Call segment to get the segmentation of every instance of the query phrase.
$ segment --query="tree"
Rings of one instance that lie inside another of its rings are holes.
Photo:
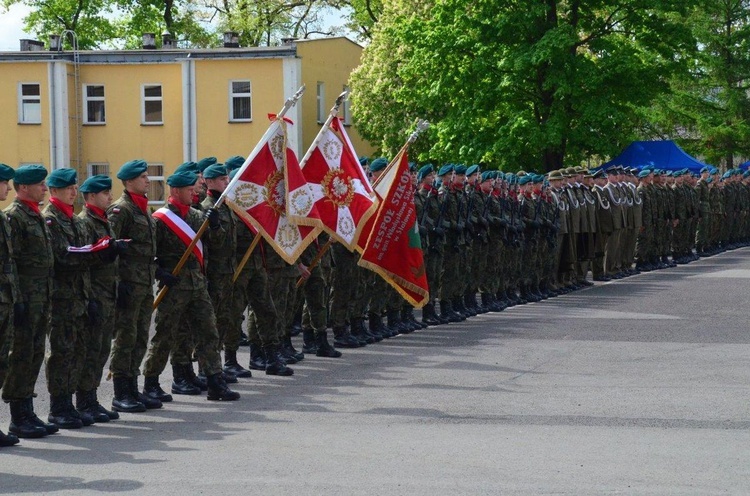
[[[664,138],[678,138],[688,151],[702,155],[708,162],[725,164],[729,168],[733,167],[738,156],[750,157],[750,98],[747,93],[750,88],[750,3],[746,0],[713,0],[702,2],[687,15],[686,22],[699,44],[689,72],[677,74],[671,81],[672,91],[660,98],[657,105],[645,112],[646,131],[653,136]]]
[[[690,3],[670,0],[516,0],[499,3],[493,0],[438,0],[421,13],[419,8],[406,7],[397,0],[389,0],[375,29],[372,43],[364,50],[363,63],[352,77],[354,112],[364,136],[392,154],[403,140],[403,123],[418,115],[434,122],[430,150],[422,154],[443,161],[489,162],[505,167],[550,170],[578,162],[592,154],[613,154],[635,135],[639,108],[647,106],[668,88],[667,77],[684,65],[684,56],[694,44],[681,19]]]

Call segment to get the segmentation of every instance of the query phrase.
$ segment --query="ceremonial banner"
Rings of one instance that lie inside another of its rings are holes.
[[[373,221],[371,230],[358,264],[377,273],[399,292],[411,305],[420,308],[427,303],[429,294],[414,201],[414,192],[405,148],[399,154],[383,173],[374,190],[382,200]]]
[[[160,220],[188,247],[196,236],[196,232],[181,218],[167,207],[162,207],[155,211],[151,216]],[[204,267],[204,254],[202,242],[199,240],[194,246],[192,252],[198,260],[202,268]]]
[[[79,247],[75,247],[69,246],[67,249],[68,252],[75,253],[91,253],[100,251],[107,248],[113,240],[108,236],[104,236],[95,243],[86,245]]]
[[[230,183],[224,193],[225,201],[241,218],[252,225],[287,263],[294,264],[305,249],[319,234],[321,222],[314,204],[312,192],[301,171],[295,153],[287,142],[294,133],[287,133],[287,127],[294,125],[289,119],[269,115],[272,122],[265,134]]]
[[[307,153],[309,157],[302,166],[302,171],[312,190],[315,206],[320,216],[323,229],[350,250],[354,250],[364,224],[363,220],[375,213],[377,204],[371,187],[347,134],[338,117],[333,117],[329,125],[323,128],[313,144],[312,151]]]

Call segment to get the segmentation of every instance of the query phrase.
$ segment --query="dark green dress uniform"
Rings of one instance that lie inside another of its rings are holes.
[[[49,326],[50,297],[52,289],[53,257],[50,233],[37,205],[16,199],[5,210],[10,227],[13,256],[18,272],[19,302],[14,311],[14,331],[9,357],[9,365],[2,392],[3,400],[10,403],[11,413],[11,424],[8,431],[22,437],[39,437],[58,430],[56,426],[43,425],[32,409],[35,384],[45,355],[45,343]],[[47,174],[42,166],[24,166],[16,170],[15,184],[35,184],[43,181]]]

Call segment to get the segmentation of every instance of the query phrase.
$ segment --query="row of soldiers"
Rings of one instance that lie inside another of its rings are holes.
[[[721,175],[716,168],[706,166],[698,176],[686,170],[667,171],[648,166],[638,169],[615,166],[595,171],[574,167],[553,171],[545,176],[521,171],[515,174],[496,171],[480,171],[477,165],[470,166],[449,164],[436,169],[430,163],[415,171],[417,216],[423,244],[430,299],[423,312],[423,322],[431,325],[458,321],[485,311],[501,311],[509,306],[559,295],[591,285],[587,277],[590,271],[593,281],[608,281],[655,269],[671,267],[750,242],[750,171],[731,170]]]
[[[638,171],[616,167],[594,173],[574,167],[543,176],[529,173],[508,174],[460,165],[414,168],[415,199],[431,297],[418,322],[412,309],[382,278],[357,265],[358,256],[336,242],[324,255],[325,236],[310,246],[294,265],[286,263],[263,239],[253,251],[256,234],[226,205],[215,205],[245,159],[235,155],[221,164],[213,157],[183,164],[168,179],[168,204],[151,213],[147,164],[141,160],[128,161],[117,173],[125,192],[113,202],[110,177],[91,176],[79,187],[73,169],[45,170],[42,166],[0,167],[0,201],[7,198],[11,182],[17,196],[1,218],[3,281],[0,294],[0,384],[11,411],[10,435],[0,434],[0,445],[16,444],[18,437],[43,437],[62,428],[75,428],[119,418],[119,413],[158,409],[173,399],[158,382],[169,361],[172,366],[171,394],[197,395],[206,390],[208,400],[232,401],[240,398],[227,384],[252,375],[237,359],[245,316],[250,346],[249,368],[278,376],[294,375],[290,366],[308,354],[338,359],[341,348],[356,348],[430,325],[459,321],[477,313],[565,293],[593,283],[586,279],[590,270],[594,280],[607,280],[694,259],[693,246],[703,255],[748,241],[748,177],[733,171],[720,178],[709,168],[699,180],[682,170],[671,174],[649,168]],[[45,368],[51,408],[46,423],[34,413],[34,388],[45,357],[45,337],[50,341]],[[115,392],[111,410],[99,404],[97,393],[107,361]],[[208,227],[182,267],[177,269],[188,244],[205,223]],[[298,317],[303,331],[302,353],[292,346],[292,328]],[[374,181],[383,172],[388,162],[382,158],[366,163]],[[148,340],[156,283],[159,290],[155,334]],[[78,215],[73,208],[80,191],[86,204]],[[328,342],[327,327],[333,327],[333,346]],[[138,375],[144,375],[143,389],[138,388]],[[49,204],[39,210],[49,190]]]

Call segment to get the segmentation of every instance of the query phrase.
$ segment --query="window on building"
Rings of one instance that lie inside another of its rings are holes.
[[[20,83],[18,87],[18,121],[22,124],[37,124],[41,123],[41,106],[40,83]]]
[[[88,177],[96,175],[104,175],[109,176],[110,172],[108,163],[89,163],[87,169],[88,167]]]
[[[158,125],[163,124],[163,107],[162,86],[159,84],[144,84],[142,87],[142,124],[147,125]]]
[[[325,83],[321,82],[317,82],[317,119],[318,123],[325,123],[327,116],[325,105]]]
[[[166,189],[163,164],[148,164],[147,172],[149,176],[149,190],[148,194],[149,204],[158,205],[162,205],[165,203],[166,197],[165,193]]]
[[[105,124],[105,100],[104,85],[94,85],[84,84],[83,89],[84,115],[84,124]]]
[[[350,101],[348,96],[347,99],[343,101],[341,112],[340,114],[343,125],[351,125],[352,121],[351,120]],[[349,91],[349,87],[346,85],[344,85],[343,90],[345,91]]]
[[[237,80],[230,81],[229,88],[230,112],[230,122],[248,122],[252,120],[252,105],[251,82],[248,80]]]

